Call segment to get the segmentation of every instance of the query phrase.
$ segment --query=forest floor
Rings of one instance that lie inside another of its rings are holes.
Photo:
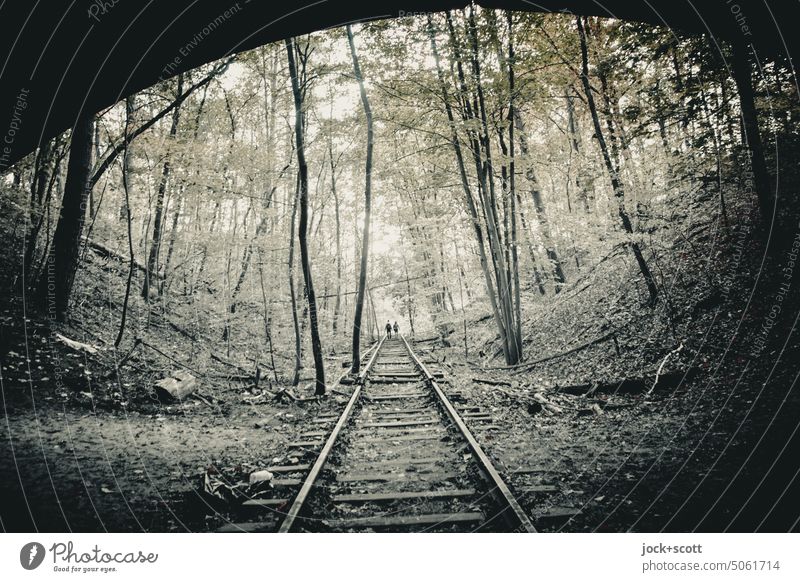
[[[784,530],[797,527],[791,497],[784,489],[794,480],[798,394],[791,390],[800,368],[800,346],[791,333],[798,313],[794,281],[777,318],[770,318],[781,274],[794,257],[778,250],[763,265],[756,236],[735,230],[718,239],[711,255],[688,266],[663,265],[665,271],[676,273],[656,308],[646,307],[629,257],[622,251],[573,282],[554,300],[529,302],[525,350],[529,361],[551,358],[522,369],[503,369],[491,321],[469,321],[470,349],[466,355],[455,330],[446,340],[418,344],[439,361],[452,387],[470,403],[491,411],[496,429],[482,432],[481,443],[513,486],[553,485],[558,492],[521,499],[543,531]],[[0,228],[0,275],[5,293],[1,307],[0,357],[4,417],[0,464],[0,526],[7,531],[204,531],[218,528],[227,518],[198,493],[209,470],[242,472],[291,461],[286,448],[317,414],[339,410],[344,398],[335,394],[319,401],[277,401],[271,396],[281,385],[264,378],[257,390],[241,365],[212,358],[211,341],[174,314],[154,314],[140,344],[117,374],[113,363],[126,355],[111,349],[117,323],[109,325],[109,302],[102,288],[121,289],[120,275],[90,253],[76,284],[76,314],[68,325],[55,324],[22,308],[18,263],[19,247],[13,224]],[[153,381],[178,367],[191,368],[201,381],[201,397],[166,406],[152,396]],[[774,325],[763,349],[753,340],[766,321]],[[661,362],[669,378],[648,395]],[[98,349],[95,353],[63,343],[55,333]],[[342,373],[343,358],[329,358],[329,377]],[[592,396],[580,394],[599,383]],[[535,465],[535,472],[514,472]],[[536,395],[551,405],[543,408]]]

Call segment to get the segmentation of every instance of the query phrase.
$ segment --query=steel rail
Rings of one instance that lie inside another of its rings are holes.
[[[412,350],[404,335],[400,335],[410,356],[436,394],[451,419],[468,443],[471,450],[478,460],[493,487],[491,493],[504,505],[503,514],[507,521],[513,521],[508,519],[508,509],[513,513],[514,526],[529,534],[538,532],[529,518],[469,429],[463,421],[444,392],[438,385],[428,369]]]
[[[289,533],[294,525],[314,484],[322,470],[339,435],[349,418],[356,403],[360,396],[364,381],[376,358],[386,338],[385,334],[378,343],[367,364],[359,375],[355,388],[345,408],[311,469],[305,479],[287,514],[278,531],[280,533]]]

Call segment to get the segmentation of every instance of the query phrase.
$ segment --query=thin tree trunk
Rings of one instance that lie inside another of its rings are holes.
[[[509,137],[509,187],[511,222],[511,259],[512,285],[514,293],[514,301],[515,311],[514,316],[516,324],[515,337],[518,360],[523,360],[523,354],[521,320],[521,298],[519,274],[517,231],[516,200],[515,165],[514,116],[516,109],[514,100],[515,86],[514,65],[515,61],[512,12],[506,11],[509,38],[508,43],[508,65],[509,99],[508,125]]]
[[[587,184],[587,180],[583,174],[583,165],[580,161],[580,136],[575,115],[574,98],[572,94],[572,86],[565,93],[565,97],[568,115],[568,127],[571,157],[573,155],[578,159],[575,164],[576,168],[576,173],[574,181],[578,192],[578,197],[582,204],[584,212],[588,214],[592,212],[592,208],[590,204],[590,197]]]
[[[296,293],[294,271],[294,255],[296,232],[296,221],[297,207],[299,195],[299,175],[298,175],[292,207],[290,225],[288,266],[289,280],[289,285],[295,344],[295,364],[292,385],[296,387],[299,383],[300,371],[302,368],[302,336],[298,314],[297,295]]]
[[[336,171],[333,158],[332,139],[329,142],[329,153],[331,172],[331,184],[332,194],[334,198],[335,210],[336,248],[336,294],[333,317],[332,328],[333,335],[335,336],[338,330],[338,325],[341,309],[342,268],[341,228],[340,205],[338,194],[336,187]]]
[[[266,150],[266,173],[270,176],[261,203],[261,213],[253,236],[246,248],[242,260],[240,273],[230,298],[229,313],[236,313],[237,300],[245,281],[256,245],[260,244],[261,237],[266,233],[271,221],[267,214],[273,203],[274,197],[280,182],[286,172],[291,166],[291,161],[294,156],[294,145],[292,141],[292,151],[287,162],[275,178],[271,175],[273,164],[275,145],[275,135],[277,87],[277,63],[275,58],[272,62],[269,84],[266,78],[266,70],[263,74],[265,86],[265,116],[266,120],[265,129],[267,146]],[[235,139],[235,135],[231,135],[232,143]]]
[[[300,246],[302,264],[308,303],[313,355],[315,364],[316,384],[315,394],[324,395],[326,391],[324,360],[318,326],[316,297],[314,290],[307,239],[308,223],[308,169],[305,156],[303,117],[303,96],[305,88],[301,91],[295,59],[295,40],[291,38],[285,41],[289,65],[295,109],[295,136],[299,178],[299,196],[300,212],[299,231],[298,235]],[[302,59],[303,73],[303,80],[305,83],[305,60],[307,54]]]
[[[179,104],[173,109],[172,118],[169,134],[169,142],[158,188],[154,218],[152,237],[148,261],[141,294],[145,301],[149,301],[151,293],[151,278],[158,276],[158,259],[162,237],[162,223],[164,207],[164,200],[171,169],[170,159],[172,144],[176,138],[178,125],[180,120],[181,108]],[[183,73],[177,76],[176,94],[179,96],[183,94]],[[156,294],[159,294],[159,289],[156,285]],[[124,143],[129,142],[126,137]]]
[[[407,309],[408,313],[411,332],[412,337],[415,337],[414,322],[414,311],[412,293],[409,276],[405,253],[403,253],[403,262],[405,274],[406,283],[407,299]]]
[[[534,283],[537,287],[541,295],[546,295],[546,289],[544,285],[543,278],[538,267],[535,253],[531,239],[531,234],[526,222],[526,218],[521,206],[521,199],[518,191],[516,194],[516,205],[519,215],[521,228],[525,236],[528,249],[529,257],[531,261]]]
[[[532,165],[529,161],[524,173],[529,183],[531,198],[541,230],[545,250],[552,267],[553,276],[555,284],[555,292],[558,293],[566,280],[561,261],[552,239],[552,235],[549,221],[537,178]],[[514,123],[519,133],[518,138],[522,155],[526,158],[529,156],[529,149],[525,132],[525,126],[519,111],[514,109]]]
[[[129,267],[123,304],[119,330],[114,343],[114,347],[118,348],[122,340],[126,324],[132,280],[135,267],[135,259],[132,235],[132,222],[130,202],[129,166],[129,153],[127,149],[123,152],[122,173],[122,182],[125,198],[125,204],[129,253]],[[128,133],[133,115],[134,107],[134,96],[130,96],[126,98],[126,116],[125,133]],[[126,138],[125,143],[129,143]]]
[[[581,17],[576,17],[577,24],[580,40],[582,59],[582,71],[581,78],[592,118],[595,132],[608,173],[610,177],[613,191],[618,203],[618,211],[625,232],[629,235],[633,234],[632,224],[625,208],[625,193],[616,167],[612,161],[599,119],[597,109],[589,80],[588,53],[585,28]],[[637,242],[632,239],[629,243],[646,284],[650,298],[650,304],[654,305],[658,298],[658,291],[654,279]]]
[[[466,172],[465,164],[460,142],[456,129],[455,120],[447,91],[444,74],[442,70],[432,19],[429,14],[428,19],[428,32],[432,51],[435,61],[441,94],[450,127],[450,140],[454,150],[460,177],[470,218],[474,229],[479,253],[480,264],[484,277],[487,293],[506,357],[508,363],[508,358],[506,326],[501,315],[495,290],[490,273],[487,256],[484,244],[484,236],[476,204]],[[448,14],[448,26],[450,24]]]
[[[30,278],[32,264],[35,256],[36,244],[44,216],[43,207],[44,194],[47,189],[47,185],[52,174],[49,167],[55,159],[55,164],[60,163],[55,154],[55,140],[46,142],[40,147],[35,160],[34,176],[31,182],[30,205],[25,243],[24,258],[23,264],[28,276],[28,282],[34,281]],[[54,165],[52,172],[56,172]]]
[[[89,183],[90,187],[93,187],[107,170],[111,167],[115,160],[135,138],[148,130],[160,120],[175,109],[181,106],[184,101],[193,93],[198,89],[206,86],[215,78],[224,72],[237,57],[232,57],[218,66],[217,66],[202,79],[190,87],[183,93],[178,95],[174,101],[149,120],[128,135],[121,143],[116,145],[112,151],[98,164],[97,169],[91,176]]]
[[[466,359],[468,357],[468,341],[467,320],[465,310],[465,304],[462,279],[462,267],[458,249],[458,244],[454,243],[453,245],[456,258],[460,298],[462,318],[463,328],[464,354]]]
[[[270,360],[274,378],[276,383],[278,382],[277,369],[274,357],[274,346],[271,331],[271,318],[269,314],[269,308],[264,280],[263,267],[263,259],[261,253],[261,249],[259,249],[259,268],[260,284],[264,309],[264,316],[265,342],[269,350]]]
[[[479,118],[482,130],[479,139],[483,147],[483,153],[481,157],[485,159],[480,175],[483,184],[484,208],[486,215],[487,232],[496,267],[495,275],[500,296],[502,312],[504,318],[508,351],[507,363],[516,364],[521,360],[517,349],[519,342],[515,335],[513,295],[510,291],[506,275],[507,269],[503,249],[504,244],[499,229],[494,181],[493,159],[491,150],[488,124],[480,63],[478,38],[473,5],[470,5],[467,28],[471,46],[471,61],[477,99]]]
[[[367,274],[369,253],[370,231],[371,197],[371,183],[373,144],[374,139],[372,114],[369,100],[366,92],[357,54],[351,26],[347,25],[346,30],[352,58],[354,73],[359,86],[360,95],[366,119],[367,129],[366,159],[365,166],[365,208],[359,278],[353,326],[351,372],[355,375],[360,372],[360,349],[361,323],[365,291],[367,282]]]

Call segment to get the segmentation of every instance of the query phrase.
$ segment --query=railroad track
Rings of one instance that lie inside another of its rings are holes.
[[[300,486],[295,496],[285,503],[286,515],[279,528],[280,532],[303,531],[439,531],[444,532],[507,531],[536,532],[530,520],[428,368],[402,337],[381,340],[356,381],[347,404],[338,418],[324,417],[319,422],[336,422],[324,441],[309,441],[309,445],[320,446],[319,453],[302,480],[295,480]],[[228,531],[259,531],[258,522],[227,527]],[[264,503],[265,508],[275,509],[275,503]]]

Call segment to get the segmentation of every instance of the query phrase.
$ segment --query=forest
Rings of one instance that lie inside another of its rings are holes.
[[[230,516],[198,495],[213,474],[292,459],[285,446],[320,411],[340,407],[388,322],[440,367],[460,396],[491,410],[497,430],[477,440],[506,469],[523,457],[550,468],[560,512],[541,514],[540,528],[569,531],[755,528],[747,510],[766,518],[747,496],[767,471],[778,492],[790,479],[771,472],[793,424],[797,300],[793,269],[800,245],[797,202],[800,101],[791,62],[752,59],[726,41],[635,21],[470,8],[343,26],[262,46],[166,79],[101,111],[84,111],[70,130],[46,142],[7,171],[0,184],[2,215],[2,387],[9,448],[0,452],[0,466],[20,476],[1,485],[3,527],[24,530],[32,523],[60,531],[217,529]],[[37,499],[23,511],[21,490]],[[778,501],[767,516],[780,521]]]

